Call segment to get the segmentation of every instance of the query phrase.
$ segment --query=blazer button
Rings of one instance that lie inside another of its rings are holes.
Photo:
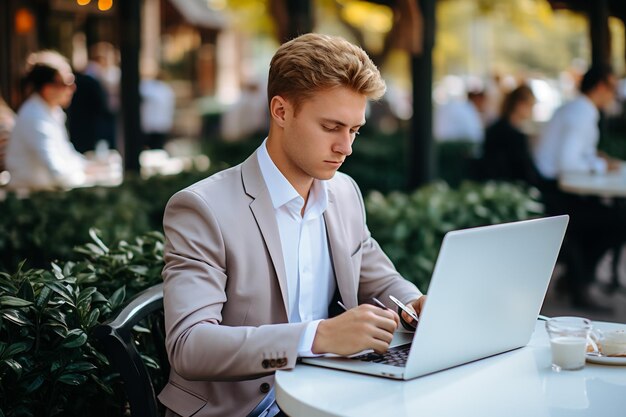
[[[262,367],[266,369],[270,366],[270,364],[269,360],[265,359],[262,362]]]
[[[260,386],[260,392],[264,394],[268,393],[270,390],[270,384],[268,383],[262,383]]]
[[[270,367],[275,368],[276,366],[276,361],[275,359],[271,359],[269,365],[270,363]]]
[[[278,367],[283,367],[287,365],[287,360],[286,358],[282,358],[278,360]]]

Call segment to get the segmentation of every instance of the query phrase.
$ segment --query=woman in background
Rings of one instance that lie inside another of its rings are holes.
[[[503,101],[500,118],[486,130],[483,152],[483,159],[482,168],[485,179],[493,179],[509,181],[522,181],[535,186],[540,186],[545,182],[534,164],[527,134],[523,132],[522,128],[525,123],[531,119],[535,98],[531,89],[526,85],[521,85],[506,95]]]

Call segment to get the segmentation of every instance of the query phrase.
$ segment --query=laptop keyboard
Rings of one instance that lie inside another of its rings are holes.
[[[390,348],[385,354],[369,353],[365,354],[353,357],[353,359],[359,360],[367,362],[372,362],[390,365],[393,366],[404,367],[406,364],[411,344],[407,344],[403,345]]]

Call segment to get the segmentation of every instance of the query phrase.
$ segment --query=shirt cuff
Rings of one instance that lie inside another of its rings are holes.
[[[313,357],[322,356],[319,354],[314,354],[312,351],[312,347],[318,326],[322,320],[310,321],[301,337],[298,347],[298,357]]]
[[[598,158],[593,161],[592,168],[592,172],[602,174],[607,172],[608,170],[608,166],[607,161],[601,158]]]

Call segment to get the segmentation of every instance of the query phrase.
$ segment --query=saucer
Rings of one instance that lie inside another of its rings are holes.
[[[626,365],[626,357],[621,357],[599,356],[591,355],[587,354],[586,357],[587,362],[606,365],[614,365],[618,366],[622,365]]]

